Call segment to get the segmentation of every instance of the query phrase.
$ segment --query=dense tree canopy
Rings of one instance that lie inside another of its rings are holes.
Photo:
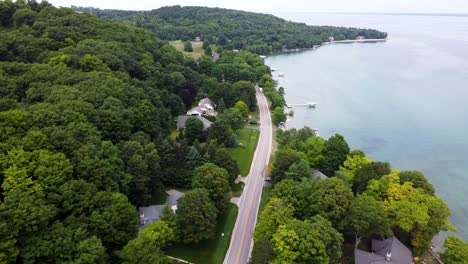
[[[270,15],[218,8],[169,6],[150,11],[130,11],[102,10],[91,8],[74,8],[80,11],[93,13],[100,17],[130,24],[147,29],[155,33],[159,38],[170,40],[194,40],[197,36],[228,49],[241,49],[264,55],[284,49],[310,48],[328,40],[330,36],[337,40],[354,39],[358,36],[363,36],[367,38],[385,38],[387,34],[376,30],[323,26],[309,26],[305,24],[292,22]]]
[[[441,255],[442,260],[446,263],[463,264],[467,264],[468,262],[468,242],[465,242],[459,238],[455,236],[448,236],[444,243],[444,247],[447,249]]]
[[[208,239],[213,237],[216,224],[216,220],[218,212],[214,203],[210,198],[210,193],[205,189],[196,189],[186,193],[183,197],[178,200],[178,207],[175,220],[176,222],[176,228],[178,239],[184,243],[198,243],[203,240]]]
[[[211,163],[207,163],[195,169],[194,174],[192,185],[193,189],[199,188],[203,188],[209,191],[210,197],[213,202],[216,206],[219,212],[223,212],[229,204],[230,198],[229,191],[230,193],[230,187],[228,174],[226,170],[215,165]]]
[[[167,187],[191,188],[194,169],[209,161],[228,171],[227,189],[238,174],[237,163],[218,144],[199,144],[207,139],[199,122],[188,122],[188,131],[174,140],[169,138],[176,116],[182,114],[200,98],[207,96],[216,102],[223,101],[227,109],[240,100],[244,101],[250,111],[256,107],[254,84],[270,71],[259,57],[249,52],[222,52],[217,64],[207,55],[198,63],[145,30],[107,21],[66,8],[54,8],[48,2],[24,1],[0,1],[0,135],[0,262],[69,262],[73,260],[84,263],[107,262],[118,262],[121,249],[137,235],[138,219],[136,206],[147,206]],[[241,112],[227,110],[225,121],[216,135],[221,144],[228,143],[234,130],[243,126],[244,121]],[[216,215],[216,208],[208,205],[207,216]],[[164,253],[155,250],[155,259]],[[217,221],[210,219],[209,224],[214,225]]]

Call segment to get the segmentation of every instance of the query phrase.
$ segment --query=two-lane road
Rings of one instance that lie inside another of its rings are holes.
[[[264,176],[269,160],[272,142],[272,125],[268,103],[263,93],[261,93],[257,87],[256,97],[258,102],[260,117],[260,135],[258,143],[251,166],[249,174],[241,197],[237,219],[231,238],[230,246],[224,259],[224,264],[247,264],[253,244],[252,235],[255,227],[264,180]]]

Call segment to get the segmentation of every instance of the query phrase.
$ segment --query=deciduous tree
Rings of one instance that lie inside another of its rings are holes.
[[[192,243],[196,244],[203,240],[212,238],[214,234],[214,229],[216,225],[217,211],[216,207],[209,197],[209,192],[204,189],[196,189],[186,193],[183,197],[178,200],[178,207],[176,215],[176,230],[178,238],[180,241],[187,244]]]

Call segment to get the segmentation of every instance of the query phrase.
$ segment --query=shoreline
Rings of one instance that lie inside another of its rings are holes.
[[[305,48],[287,49],[277,52],[272,52],[271,54],[264,56],[266,57],[274,55],[278,55],[283,54],[295,52],[300,52],[308,50],[311,50],[319,48],[324,45],[340,44],[355,43],[373,43],[386,42],[387,38],[383,39],[350,39],[340,40],[334,41],[324,42],[318,45],[314,45],[313,47]]]

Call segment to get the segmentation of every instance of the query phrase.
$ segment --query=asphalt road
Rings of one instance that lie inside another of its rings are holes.
[[[260,116],[260,135],[258,143],[251,166],[249,174],[241,197],[237,219],[232,235],[230,245],[224,260],[223,264],[247,264],[253,245],[253,240],[252,235],[255,228],[261,195],[264,182],[264,174],[269,161],[269,157],[271,152],[272,138],[272,126],[270,114],[267,101],[263,93],[260,93],[257,88],[256,96],[258,104]]]

